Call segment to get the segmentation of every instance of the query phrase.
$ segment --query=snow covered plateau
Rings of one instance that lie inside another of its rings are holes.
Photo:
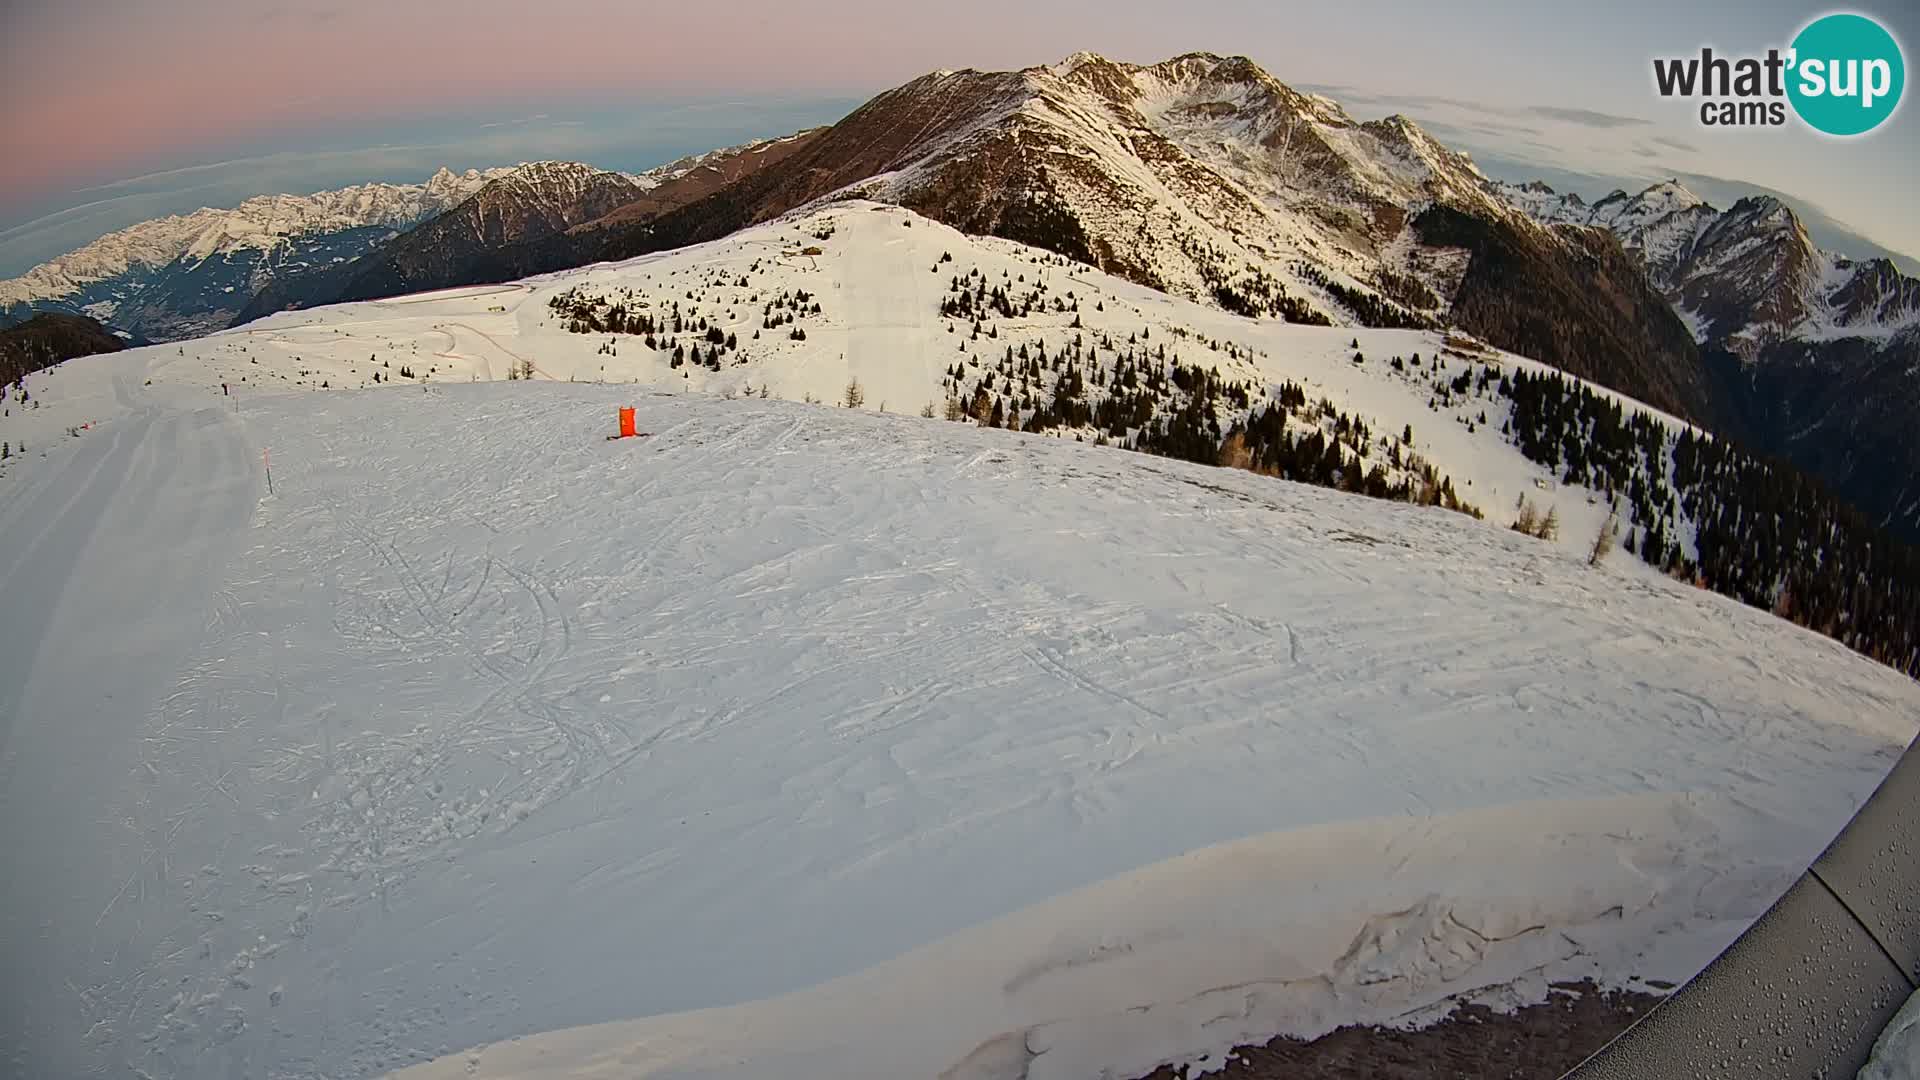
[[[293,312],[198,340],[84,358],[32,376],[0,424],[0,703],[0,964],[10,973],[0,1006],[0,1074],[23,1077],[476,1076],[1048,1078],[1139,1075],[1166,1061],[1216,1068],[1232,1045],[1361,1021],[1418,1024],[1458,996],[1522,1003],[1562,978],[1638,987],[1685,980],[1761,913],[1847,820],[1916,733],[1920,685],[1833,642],[1620,557],[1586,565],[1604,507],[1521,457],[1467,399],[1446,407],[1386,358],[1448,350],[1438,333],[1311,328],[1242,319],[882,206],[820,207],[713,244],[506,285]],[[952,366],[1028,344],[1054,358],[1075,338],[1138,336],[1254,385],[1294,381],[1445,471],[1489,520],[1096,445],[1092,432],[1016,433],[938,418]],[[704,365],[626,335],[572,331],[589,297],[736,337]],[[979,339],[940,307],[963,272],[1047,297]],[[1515,534],[1499,518],[1523,493],[1551,504],[1567,524],[1558,544]],[[636,407],[642,438],[609,441],[620,406]],[[864,408],[836,407],[850,378],[864,386]]]

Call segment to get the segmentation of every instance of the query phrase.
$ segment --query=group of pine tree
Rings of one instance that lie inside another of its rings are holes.
[[[998,356],[979,346],[943,373],[947,418],[1032,433],[1067,432],[1141,452],[1210,464],[1227,464],[1268,475],[1386,499],[1424,503],[1479,516],[1481,512],[1458,496],[1452,481],[1413,451],[1413,431],[1375,433],[1365,418],[1346,414],[1328,400],[1313,402],[1294,382],[1258,392],[1250,381],[1225,378],[1217,367],[1185,362],[1145,325],[1122,340],[1077,329],[1066,344],[1049,351],[1045,338],[1002,345]],[[997,341],[995,330],[976,321],[969,342]],[[1246,352],[1230,342],[1208,341],[1206,347],[1240,359]],[[962,316],[976,309],[950,298],[943,309]]]
[[[742,362],[738,333],[722,329],[717,312],[714,320],[699,312],[698,302],[706,297],[689,290],[686,299],[692,301],[684,311],[676,298],[657,313],[629,288],[611,300],[575,286],[549,299],[549,308],[565,320],[564,327],[572,333],[624,335],[640,338],[646,349],[668,353],[670,366],[677,370],[688,364],[718,372],[730,352],[736,364]],[[783,331],[787,340],[806,341],[806,333],[799,320],[823,314],[818,299],[802,288],[764,297],[755,293],[737,301],[749,305],[760,305],[762,327],[751,335],[757,340],[763,331]],[[617,341],[611,340],[600,347],[603,354],[617,355]],[[749,287],[747,277],[724,283],[743,290]],[[731,319],[737,315],[737,307],[725,313]]]
[[[1622,546],[1668,573],[1811,628],[1910,675],[1920,676],[1920,554],[1838,499],[1800,470],[1687,428],[1678,432],[1641,410],[1627,415],[1618,401],[1558,373],[1517,374],[1501,380],[1502,393],[1511,398],[1510,438],[1523,454],[1564,478],[1619,497],[1626,527]],[[1692,554],[1683,543],[1683,521],[1692,523]]]

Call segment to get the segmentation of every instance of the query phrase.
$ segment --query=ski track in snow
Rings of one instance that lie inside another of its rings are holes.
[[[594,385],[453,386],[225,399],[170,376],[171,347],[77,361],[33,380],[54,413],[109,418],[7,478],[0,528],[0,899],[0,962],[45,980],[9,983],[0,1032],[7,1075],[365,1076],[447,1055],[445,1069],[510,1074],[530,1061],[468,1047],[575,1025],[657,1018],[597,1035],[525,1040],[561,1072],[644,1039],[657,1069],[897,1075],[904,1061],[930,1075],[1068,1075],[1361,1016],[1395,1017],[1480,986],[1577,974],[1682,978],[1763,909],[1858,806],[1914,732],[1920,688],[1832,642],[1621,560],[1592,571],[1579,554],[1470,519],[1105,448],[902,416]],[[835,319],[901,328],[836,340],[810,385],[923,386],[946,362],[922,353],[934,316],[848,306],[928,273],[924,222],[898,258],[802,274]],[[387,322],[379,304],[300,316],[370,320],[261,331],[279,347],[321,349],[335,326],[409,333],[495,366],[513,351],[459,314],[488,297]],[[629,403],[650,438],[607,443],[615,406]],[[827,1032],[791,1061],[777,1056],[804,1029]],[[255,469],[271,446],[275,494]],[[746,1004],[800,991],[773,1012]]]
[[[989,918],[1223,839],[1386,814],[1441,815],[1524,800],[1720,791],[1780,831],[1754,859],[1784,882],[1875,783],[1898,745],[1910,685],[1807,634],[1714,597],[1655,580],[1589,573],[1547,549],[1450,515],[1355,500],[1220,470],[913,418],[858,417],[793,403],[640,399],[648,441],[601,441],[618,387],[459,388],[282,399],[253,406],[245,422],[275,435],[276,484],[213,596],[211,625],[141,729],[134,758],[46,794],[115,800],[77,813],[128,881],[66,958],[76,976],[28,1047],[77,1063],[125,1061],[153,1076],[365,1074],[515,1033],[744,1001],[843,975]],[[139,418],[73,452],[102,448],[101,482],[133,509],[175,506],[184,474],[111,472],[169,423],[185,438],[207,410]],[[38,659],[28,692],[87,694],[79,671]],[[46,754],[81,748],[12,737],[8,760],[45,776]],[[111,530],[131,545],[149,534],[137,519]],[[211,465],[239,468],[215,443]]]
[[[0,966],[13,973],[45,972],[57,978],[38,988],[19,976],[8,979],[4,997],[6,1064],[25,1075],[80,1075],[95,1058],[82,1042],[29,1042],[22,1034],[48,1026],[65,1031],[84,1015],[90,1039],[115,1026],[117,1010],[133,1010],[139,988],[122,982],[172,867],[170,843],[156,841],[166,823],[141,823],[124,801],[142,768],[144,704],[161,698],[206,628],[209,585],[238,546],[257,485],[245,437],[231,416],[196,394],[191,402],[156,400],[138,387],[142,363],[102,357],[115,402],[129,410],[107,433],[60,449],[66,460],[33,476],[0,513],[0,588],[5,614],[0,627],[0,801],[10,827],[0,831],[0,907],[9,913],[0,938]],[[182,763],[183,815],[226,793],[214,759]]]

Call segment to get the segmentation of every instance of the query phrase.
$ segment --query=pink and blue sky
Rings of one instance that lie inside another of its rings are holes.
[[[1769,0],[1700,3],[1369,0],[1304,4],[1251,0],[911,3],[877,0],[680,2],[567,0],[12,0],[0,5],[0,138],[0,274],[11,273],[136,220],[273,191],[310,191],[368,180],[420,180],[441,164],[457,169],[562,157],[631,170],[700,150],[831,121],[871,94],[936,68],[1010,68],[1052,61],[1082,48],[1145,62],[1193,50],[1247,54],[1284,81],[1329,92],[1362,119],[1403,111],[1502,176],[1538,175],[1590,188],[1683,174],[1721,201],[1744,186],[1776,190],[1889,249],[1920,254],[1920,221],[1909,196],[1920,161],[1920,121],[1910,106],[1869,139],[1833,142],[1801,130],[1717,131],[1700,127],[1691,108],[1652,94],[1649,58],[1699,50],[1764,51],[1826,7]],[[1909,3],[1854,6],[1888,24],[1905,43],[1920,40],[1920,16]]]

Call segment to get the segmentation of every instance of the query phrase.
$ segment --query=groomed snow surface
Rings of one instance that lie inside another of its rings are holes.
[[[0,1059],[13,1076],[365,1077],[414,1064],[429,1076],[1128,1077],[1168,1060],[1216,1067],[1230,1045],[1361,1021],[1419,1023],[1456,994],[1535,1001],[1553,979],[1682,980],[1747,926],[1823,847],[1914,736],[1920,686],[1815,635],[1617,558],[1604,565],[1473,519],[1106,448],[902,415],[592,383],[460,383],[222,398],[221,380],[229,337],[79,360],[34,378],[33,424],[99,422],[76,438],[41,434],[0,485],[0,960],[6,971]],[[499,300],[478,294],[382,308],[451,327]],[[366,332],[359,306],[301,315],[313,340]],[[1455,470],[1480,461],[1518,487],[1522,466],[1462,442]],[[636,405],[644,439],[607,442],[619,405]],[[481,355],[480,332],[428,351]],[[325,362],[366,355],[364,336]]]

